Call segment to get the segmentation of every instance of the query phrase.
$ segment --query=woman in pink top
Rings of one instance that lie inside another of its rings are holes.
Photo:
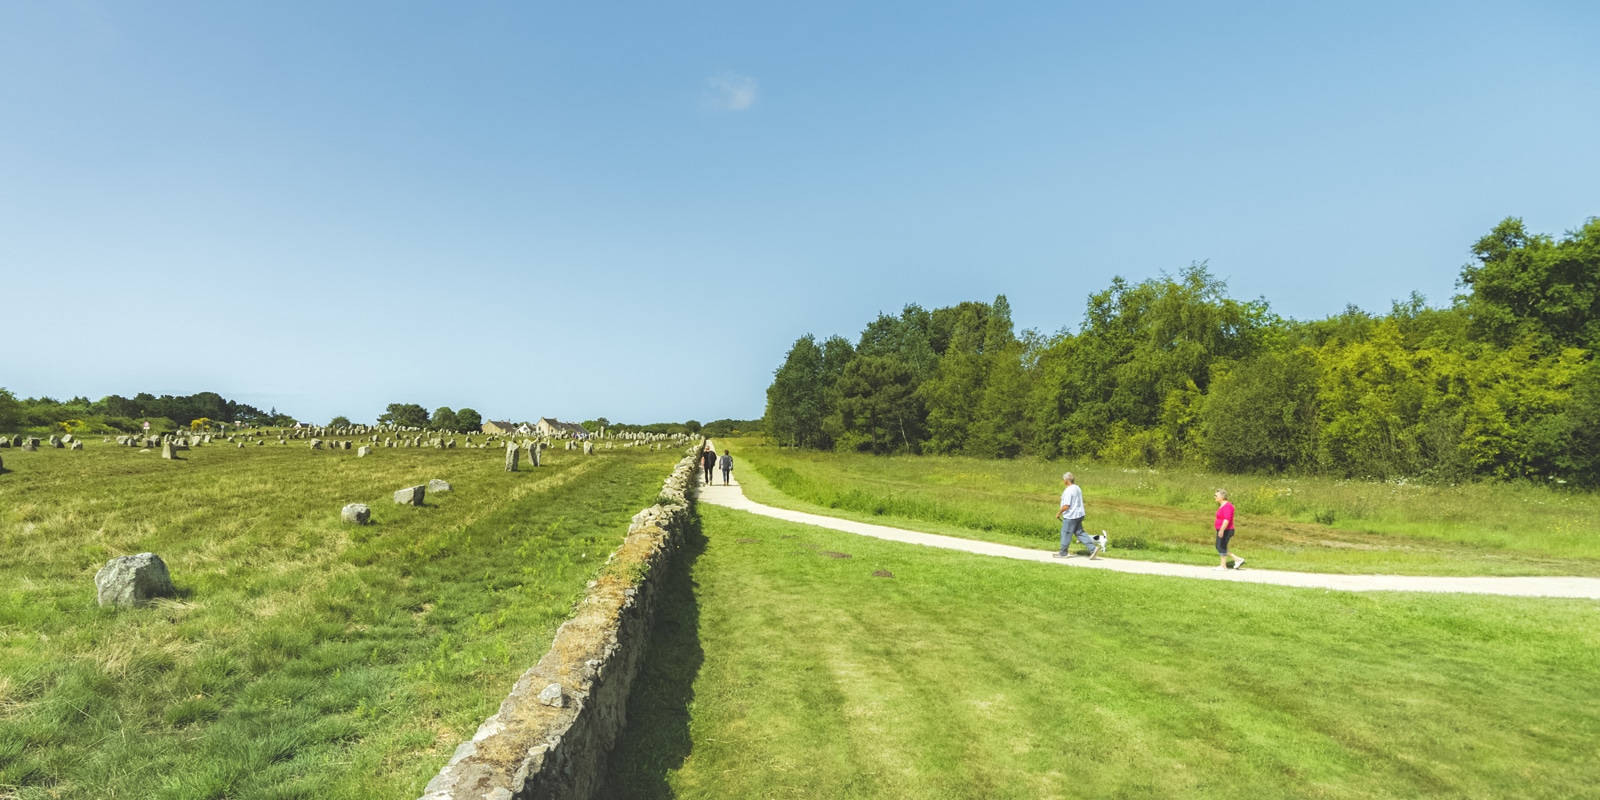
[[[1218,490],[1214,495],[1220,506],[1215,516],[1216,546],[1220,561],[1219,566],[1214,570],[1225,570],[1227,566],[1227,558],[1234,558],[1234,569],[1241,568],[1245,560],[1229,551],[1229,544],[1234,533],[1234,506],[1228,499],[1228,493],[1224,490]]]

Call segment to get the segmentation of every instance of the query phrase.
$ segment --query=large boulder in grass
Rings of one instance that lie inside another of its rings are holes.
[[[426,492],[426,485],[419,485],[408,487],[394,492],[393,499],[396,504],[419,506],[423,505]]]
[[[431,479],[426,486],[426,492],[433,493],[448,492],[452,490],[451,484],[446,481],[439,479]]]
[[[135,555],[113,558],[95,575],[98,605],[132,606],[147,603],[151,598],[174,595],[175,591],[167,567],[158,555],[151,553],[143,553]]]
[[[371,514],[370,507],[364,504],[352,503],[344,506],[341,513],[342,522],[364,525],[369,523]]]

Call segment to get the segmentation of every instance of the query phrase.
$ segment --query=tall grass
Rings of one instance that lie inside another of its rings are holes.
[[[1238,549],[1267,557],[1258,563],[1288,569],[1409,574],[1600,575],[1600,496],[1526,484],[1474,484],[1454,486],[1261,476],[1225,476],[1195,471],[1134,470],[1092,463],[1064,463],[1027,459],[1000,461],[947,457],[883,457],[790,450],[749,439],[722,442],[738,450],[741,480],[755,500],[937,530],[941,532],[1046,548],[1058,538],[1057,509],[1062,472],[1071,468],[1085,492],[1089,528],[1110,530],[1123,557],[1203,562],[1215,557],[1210,548],[1214,490],[1227,487],[1239,513]]]
[[[384,449],[359,460],[352,451],[312,452],[304,446],[198,447],[177,463],[94,441],[83,451],[7,452],[0,485],[0,640],[0,793],[25,798],[365,798],[415,796],[448,755],[495,708],[518,674],[538,658],[609,551],[620,542],[631,514],[651,501],[676,454],[638,449],[602,451],[588,458],[558,450],[547,454],[546,467],[507,474],[499,451]],[[92,575],[111,555],[154,550],[168,562],[180,595],[136,610],[96,607]],[[435,478],[454,484],[419,508],[392,505],[391,491]],[[345,502],[370,503],[374,525],[356,528],[338,522]]]

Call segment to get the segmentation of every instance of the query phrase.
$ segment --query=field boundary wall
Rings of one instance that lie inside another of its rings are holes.
[[[658,503],[634,515],[626,538],[589,586],[573,617],[562,625],[545,655],[520,677],[496,713],[481,724],[472,740],[460,745],[444,768],[428,783],[421,800],[588,800],[599,788],[607,756],[625,724],[626,701],[647,645],[658,594],[672,557],[693,517],[692,505],[700,474],[696,459],[703,443],[678,463],[664,483]]]

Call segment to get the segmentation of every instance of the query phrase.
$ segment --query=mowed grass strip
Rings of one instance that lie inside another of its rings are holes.
[[[1590,795],[1600,782],[1599,605],[1592,602],[1393,593],[1355,594],[1069,570],[873,540],[702,505],[704,535],[688,543],[629,707],[629,731],[614,755],[608,797],[710,798],[1393,797],[1573,797]]]
[[[1215,563],[1212,492],[1226,487],[1237,507],[1239,523],[1234,545],[1257,568],[1339,573],[1426,575],[1555,575],[1600,576],[1600,496],[1526,484],[1427,485],[1129,469],[1091,463],[823,453],[775,447],[753,439],[718,442],[734,450],[747,497],[765,504],[926,531],[1051,550],[1060,536],[1055,514],[1064,470],[1073,470],[1085,494],[1089,530],[1111,532],[1114,557],[1202,564]]]
[[[0,715],[0,795],[24,798],[386,798],[415,796],[453,750],[498,704],[517,676],[539,657],[591,578],[625,534],[628,517],[653,501],[677,453],[629,449],[583,455],[547,451],[545,467],[506,474],[501,450],[381,449],[359,460],[352,451],[312,452],[302,443],[241,448],[221,444],[191,450],[180,463],[95,442],[82,451],[7,452],[0,486]],[[157,551],[170,567],[181,596],[138,609],[102,609],[95,606],[93,575],[111,555]],[[430,495],[424,508],[393,505],[391,491],[435,478],[451,482],[454,491]],[[373,526],[341,525],[338,511],[347,501],[371,505]]]

